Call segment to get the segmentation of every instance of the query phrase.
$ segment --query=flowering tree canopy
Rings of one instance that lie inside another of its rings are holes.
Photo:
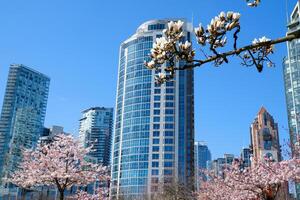
[[[290,160],[278,162],[273,162],[272,160],[268,159],[261,161],[256,161],[256,165],[245,169],[241,168],[239,163],[234,163],[232,167],[224,171],[224,178],[209,173],[209,181],[202,183],[199,194],[199,199],[210,200],[273,200],[282,194],[286,195],[287,185],[287,181],[294,181],[298,182],[300,179],[300,159],[294,158]]]
[[[82,148],[72,136],[60,134],[55,137],[53,142],[46,144],[39,143],[35,150],[25,150],[24,153],[23,161],[20,165],[19,169],[12,176],[9,181],[23,188],[32,188],[42,186],[56,186],[60,194],[60,199],[64,199],[64,191],[69,188],[75,185],[79,185],[80,186],[89,184],[98,180],[106,180],[108,179],[106,167],[88,162],[85,159],[86,154],[90,151],[90,148]]]
[[[80,191],[76,196],[75,194],[75,199],[78,200],[106,200],[110,199],[108,197],[108,193],[109,193],[107,188],[103,189],[104,188],[98,188],[96,192],[94,193],[96,194],[90,194],[84,191]]]
[[[236,56],[240,58],[242,66],[255,66],[259,72],[261,72],[265,63],[270,67],[274,66],[274,63],[269,59],[269,55],[274,53],[274,45],[280,43],[293,40],[300,37],[300,33],[296,32],[281,38],[273,40],[263,37],[253,40],[252,44],[238,48],[237,42],[239,33],[241,29],[240,19],[241,15],[237,12],[230,12],[221,12],[219,15],[212,19],[210,24],[208,24],[206,28],[201,24],[194,29],[196,40],[204,57],[203,58],[195,59],[195,50],[193,49],[190,41],[184,41],[183,22],[179,20],[169,22],[167,27],[164,31],[163,37],[156,39],[150,54],[151,60],[148,62],[144,62],[146,67],[153,70],[160,70],[161,72],[156,77],[156,82],[161,83],[173,79],[176,70],[185,70],[200,66],[204,64],[213,62],[215,66],[219,66],[224,63],[228,63],[228,56]],[[228,37],[232,38],[233,42],[233,46],[231,50],[227,51],[222,50],[228,43]],[[246,0],[249,6],[254,7],[258,6],[260,4],[260,0],[253,0],[255,1]],[[186,64],[182,66],[176,67],[176,61],[184,61]],[[206,46],[208,53],[204,52]]]

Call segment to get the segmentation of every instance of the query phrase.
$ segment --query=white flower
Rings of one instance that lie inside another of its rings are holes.
[[[241,13],[233,13],[232,19],[236,21],[238,21],[239,20],[241,15],[239,14]]]
[[[258,39],[255,38],[252,42],[252,44],[256,44],[270,41],[270,39],[264,36]]]
[[[226,16],[225,12],[223,11],[219,14],[219,18],[224,19]]]
[[[162,80],[166,78],[166,74],[164,73],[158,73],[158,78]]]
[[[146,62],[145,64],[149,69],[153,69],[155,67],[155,63],[152,59],[150,62]]]
[[[182,50],[187,50],[191,47],[191,43],[187,41],[183,44],[181,42],[179,45]]]
[[[227,13],[227,17],[230,21],[232,19],[233,13],[234,12],[230,11],[228,12]]]

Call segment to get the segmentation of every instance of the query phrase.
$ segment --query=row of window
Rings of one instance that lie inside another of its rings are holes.
[[[174,154],[172,154],[166,153],[165,155],[164,153],[164,158],[165,160],[169,160],[174,158]],[[158,160],[160,155],[158,154],[152,154],[152,159],[154,160]],[[153,164],[152,162],[152,166],[153,168]]]
[[[164,129],[174,129],[174,124],[164,124]],[[153,124],[153,129],[156,130],[160,129],[160,124]]]
[[[173,174],[173,170],[168,169],[164,169],[163,172],[164,175],[171,175]],[[157,169],[153,169],[151,172],[152,175],[157,176],[159,175],[159,170]],[[171,162],[166,162],[164,163],[165,167],[173,167],[173,163]]]
[[[164,146],[164,151],[168,152],[172,152],[174,150],[174,146]],[[159,146],[153,146],[152,149],[153,152],[159,152],[160,148]]]

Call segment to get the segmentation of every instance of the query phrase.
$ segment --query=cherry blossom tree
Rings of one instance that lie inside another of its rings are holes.
[[[106,200],[110,199],[108,197],[108,188],[98,188],[95,193],[96,194],[90,194],[84,191],[80,191],[75,195],[75,199],[78,200]]]
[[[106,167],[85,161],[85,157],[90,150],[90,148],[84,148],[70,135],[59,134],[54,138],[53,142],[46,144],[39,143],[35,150],[25,150],[23,156],[23,161],[20,165],[18,170],[13,174],[9,181],[22,188],[32,188],[44,186],[55,186],[59,192],[61,200],[63,200],[65,190],[70,188],[73,186],[84,186],[97,181],[104,181],[108,179],[107,171]]]
[[[175,71],[180,70],[186,70],[201,66],[207,63],[214,63],[215,66],[219,66],[225,63],[229,63],[229,56],[235,56],[241,59],[241,64],[248,67],[253,66],[257,67],[258,73],[262,71],[265,64],[270,67],[274,66],[274,64],[269,57],[270,55],[274,53],[274,45],[280,43],[291,41],[300,37],[300,32],[295,31],[284,37],[272,40],[264,36],[258,39],[254,39],[251,44],[242,47],[238,47],[238,35],[241,30],[241,26],[240,22],[241,14],[237,12],[228,11],[230,12],[221,12],[219,15],[212,19],[210,24],[208,24],[206,28],[201,24],[194,30],[196,40],[200,47],[200,51],[204,54],[196,60],[195,55],[195,50],[193,49],[190,41],[184,41],[183,22],[179,20],[169,22],[167,27],[164,31],[163,37],[157,38],[151,50],[150,61],[145,62],[145,65],[148,69],[161,71],[156,77],[156,82],[163,83],[174,78]],[[262,2],[259,0],[245,0],[250,7],[256,7]],[[232,38],[233,48],[228,47],[228,38]],[[176,66],[177,61],[184,61],[185,65],[181,66]]]
[[[224,171],[224,177],[217,176],[212,173],[208,172],[209,181],[202,183],[198,195],[199,199],[210,200],[266,200],[285,199],[281,196],[287,195],[287,182],[290,181],[300,182],[300,159],[296,157],[287,161],[275,162],[269,158],[261,161],[256,161],[254,166],[247,168],[241,168],[240,163],[234,163],[232,167]]]

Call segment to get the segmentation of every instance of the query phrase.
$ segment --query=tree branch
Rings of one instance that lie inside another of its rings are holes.
[[[235,50],[233,50],[226,52],[213,56],[209,57],[208,59],[202,60],[194,60],[194,63],[190,63],[183,66],[174,68],[174,70],[183,70],[190,69],[201,66],[204,64],[212,62],[218,59],[223,58],[228,56],[239,55],[241,52],[248,51],[259,48],[260,47],[266,47],[272,45],[281,43],[294,40],[300,38],[300,33],[295,33],[297,34],[292,34],[285,37],[279,38],[277,39],[259,43],[245,46]]]

